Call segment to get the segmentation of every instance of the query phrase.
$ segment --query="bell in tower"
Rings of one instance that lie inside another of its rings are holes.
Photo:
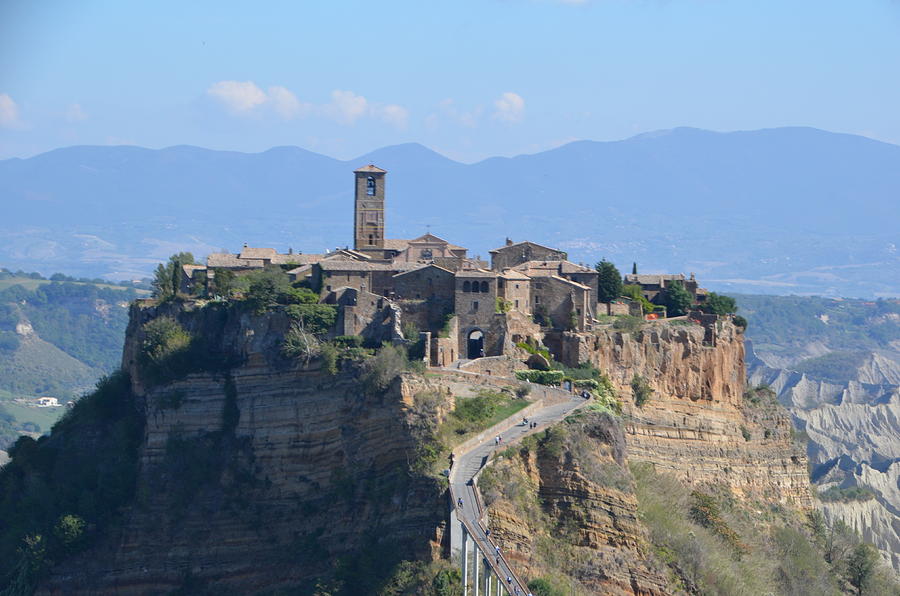
[[[386,171],[370,164],[354,171],[355,177],[354,222],[354,250],[361,251],[380,251],[384,249],[385,226],[385,214],[384,210],[385,194],[385,177]]]

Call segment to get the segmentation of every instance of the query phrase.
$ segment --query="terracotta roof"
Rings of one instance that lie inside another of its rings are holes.
[[[186,276],[192,279],[195,271],[201,270],[205,270],[208,268],[204,265],[194,264],[186,264],[182,265],[182,269]]]
[[[409,274],[413,272],[419,271],[431,268],[439,270],[439,271],[453,275],[453,272],[446,269],[433,264],[425,266],[395,274],[393,277],[398,277]]]
[[[262,260],[241,259],[238,255],[227,253],[212,253],[207,256],[207,266],[211,268],[217,267],[226,268],[252,268],[263,267],[264,265]]]
[[[508,269],[503,271],[500,275],[502,278],[510,280],[530,280],[530,277],[520,272]]]
[[[369,164],[353,171],[355,173],[386,173],[386,170],[377,167],[373,164]]]
[[[409,247],[410,240],[404,239],[384,239],[384,249],[394,250],[398,251],[402,251]]]
[[[559,249],[554,248],[539,244],[535,242],[529,241],[526,240],[503,246],[496,249],[490,250],[489,253],[493,253],[527,244],[553,251],[562,252],[566,252]]]
[[[294,253],[290,254],[277,254],[270,259],[273,264],[293,264],[300,265],[313,263],[322,259],[324,255],[316,254],[303,254]]]
[[[532,260],[515,266],[513,269],[524,272],[530,276],[533,272],[539,272],[576,273],[595,273],[592,269],[567,261],[541,260]]]
[[[459,278],[495,278],[499,276],[497,272],[480,269],[463,269],[456,272],[455,276]]]
[[[421,268],[427,266],[421,263],[408,263],[404,262],[390,263],[382,262],[378,263],[349,260],[325,260],[318,263],[319,267],[324,271],[407,271]]]
[[[301,265],[291,270],[287,271],[287,273],[295,276],[306,272],[312,269],[313,264],[304,264],[306,265]]]
[[[655,285],[653,284],[661,285],[663,281],[674,281],[676,280],[685,281],[685,275],[680,273],[678,274],[625,274],[625,283],[628,284]]]
[[[273,248],[261,248],[244,246],[241,252],[238,256],[242,259],[272,259],[278,252]]]
[[[590,291],[592,289],[588,286],[580,283],[564,278],[554,275],[548,277],[556,281],[564,283],[575,287],[582,290],[586,290]]]

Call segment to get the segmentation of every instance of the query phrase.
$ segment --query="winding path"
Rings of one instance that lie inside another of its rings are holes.
[[[487,583],[478,577],[478,567],[486,563],[488,568],[499,580],[509,594],[524,596],[529,593],[526,584],[518,577],[501,552],[486,533],[485,513],[477,486],[477,475],[495,454],[528,435],[536,433],[561,420],[578,408],[586,405],[590,402],[560,389],[542,388],[544,395],[540,400],[542,404],[525,415],[529,422],[537,422],[536,429],[522,423],[523,412],[519,412],[499,423],[484,433],[482,438],[474,444],[466,444],[454,453],[455,460],[450,475],[451,504],[463,529],[462,552],[469,554],[465,539],[473,540],[476,546],[476,558],[472,576],[476,586]],[[477,586],[474,591],[474,595],[495,593],[489,589],[483,593]],[[501,444],[496,447],[494,438],[499,435],[502,439]],[[458,499],[462,499],[462,506],[458,506]],[[468,566],[464,563],[465,577]]]

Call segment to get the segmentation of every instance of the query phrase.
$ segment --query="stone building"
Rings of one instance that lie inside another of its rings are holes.
[[[337,335],[364,335],[369,342],[428,340],[425,351],[433,365],[447,365],[460,358],[474,358],[510,353],[520,341],[542,341],[552,334],[591,330],[596,323],[598,273],[590,268],[568,261],[566,252],[529,241],[511,242],[491,251],[491,264],[469,257],[467,249],[430,233],[411,239],[386,238],[386,171],[371,164],[354,171],[353,245],[322,254],[278,253],[275,249],[244,246],[240,253],[213,253],[207,259],[207,280],[213,278],[216,270],[227,269],[238,275],[268,267],[279,267],[289,274],[291,281],[318,291],[321,302],[338,305]],[[699,302],[707,295],[692,276],[686,280],[683,275],[653,276],[626,276],[625,283],[639,283],[648,299],[655,300],[670,282],[679,278]],[[204,266],[185,266],[182,282],[187,291],[202,278]]]
[[[567,253],[529,241],[514,242],[507,237],[505,246],[490,251],[491,257],[491,269],[498,271],[516,266],[529,261],[562,261],[567,259]]]
[[[680,281],[688,292],[692,295],[694,304],[702,304],[708,296],[708,292],[705,288],[701,288],[693,273],[686,279],[683,273],[677,274],[625,274],[624,283],[628,285],[639,285],[644,298],[655,304],[660,303],[662,293],[672,282]]]

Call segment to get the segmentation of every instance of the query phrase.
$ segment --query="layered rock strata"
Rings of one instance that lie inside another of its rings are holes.
[[[363,391],[352,370],[334,376],[279,355],[279,346],[289,322],[277,313],[264,316],[214,306],[194,311],[165,306],[133,309],[123,363],[132,376],[134,392],[147,419],[136,502],[125,511],[121,527],[86,554],[57,567],[40,592],[66,594],[114,592],[120,594],[162,593],[188,585],[236,593],[256,593],[309,584],[334,570],[335,560],[351,567],[362,558],[370,564],[385,564],[400,558],[431,558],[439,555],[446,513],[438,481],[409,472],[417,447],[413,396],[423,388],[421,380],[403,379],[376,396]],[[207,369],[164,384],[152,384],[139,360],[143,322],[165,314],[176,317],[194,338],[205,338],[210,356],[226,365],[203,364]]]
[[[809,507],[811,500],[804,449],[792,439],[790,420],[784,410],[776,407],[762,410],[750,407],[743,398],[746,383],[745,376],[743,332],[726,319],[715,322],[713,329],[688,322],[647,324],[632,333],[603,328],[590,335],[567,335],[562,341],[562,349],[579,362],[590,362],[609,375],[625,407],[625,428],[630,458],[653,462],[660,471],[669,471],[688,482],[696,484],[725,483],[736,495]],[[653,393],[641,407],[636,406],[632,384],[636,375],[645,380]]]

